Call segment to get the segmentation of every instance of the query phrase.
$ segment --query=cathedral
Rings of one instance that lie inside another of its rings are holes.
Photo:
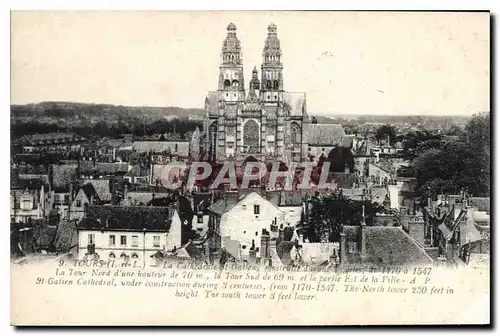
[[[245,86],[241,45],[236,32],[236,26],[231,22],[227,27],[227,34],[222,47],[217,91],[209,91],[205,101],[205,112],[203,148],[210,161],[223,162],[227,160],[242,161],[246,160],[296,162],[308,160],[308,147],[305,130],[310,121],[306,109],[306,93],[285,91],[283,74],[282,53],[276,25],[270,24],[267,30],[267,36],[264,42],[260,72],[254,67],[247,89]]]

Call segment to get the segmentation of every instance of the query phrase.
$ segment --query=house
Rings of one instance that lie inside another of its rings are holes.
[[[192,195],[192,208],[194,213],[192,221],[192,228],[197,231],[200,236],[204,235],[208,229],[209,215],[208,209],[212,204],[214,196],[212,192],[194,192]]]
[[[78,165],[76,164],[63,164],[59,165],[50,165],[50,179],[54,196],[53,209],[63,218],[68,218],[69,214],[69,208],[74,195],[73,194],[75,187],[75,182]]]
[[[308,124],[306,127],[306,142],[308,145],[307,149],[308,151],[308,157],[316,163],[322,154],[327,157],[331,150],[343,144],[343,140],[346,134],[341,124]]]
[[[22,147],[23,151],[29,153],[34,153],[42,151],[51,152],[57,152],[61,151],[68,152],[79,152],[82,144],[88,140],[71,132],[66,132],[64,133],[49,133],[26,135],[13,141],[11,144],[17,147]]]
[[[362,224],[355,226],[344,226],[341,233],[340,248],[340,268],[352,266],[372,266],[376,267],[385,266],[398,266],[429,265],[433,265],[433,260],[426,252],[422,246],[418,244],[415,240],[400,227],[388,226],[367,226]]]
[[[100,204],[100,200],[98,195],[96,191],[91,183],[87,183],[82,186],[77,192],[74,198],[71,202],[70,211],[69,215],[71,220],[76,220],[79,222],[84,216],[84,212],[86,204],[91,205]]]
[[[124,195],[124,198],[121,204],[123,206],[145,206],[149,204],[154,198],[166,198],[170,196],[170,193],[157,192],[145,190],[143,191],[128,191],[128,187]]]
[[[111,203],[112,199],[112,195],[111,186],[112,182],[111,179],[107,178],[102,178],[104,179],[85,179],[82,184],[91,184],[95,190],[100,201],[105,204],[106,203]]]
[[[159,154],[166,153],[175,155],[181,158],[189,158],[189,152],[190,142],[187,140],[176,140],[174,141],[134,141],[132,145],[133,150],[139,153],[148,153]]]
[[[266,198],[273,204],[283,211],[285,215],[285,223],[292,226],[296,225],[301,221],[301,217],[303,208],[303,194],[299,191],[267,191],[266,194]]]
[[[78,226],[78,254],[80,259],[87,258],[97,258],[101,260],[115,260],[119,262],[129,262],[144,266],[157,266],[156,251],[164,252],[173,251],[181,247],[181,222],[176,207],[158,207],[152,206],[134,207],[89,205],[82,220]]]
[[[232,199],[222,199],[216,202],[209,207],[209,229],[213,236],[210,248],[215,249],[223,249],[227,250],[230,246],[236,259],[248,260],[251,253],[255,253],[256,258],[261,258],[261,236],[262,232],[270,232],[277,239],[277,227],[285,222],[285,212],[269,201],[257,192],[253,191],[243,196],[236,200]]]
[[[379,160],[381,161],[370,162],[368,168],[368,174],[376,184],[381,184],[388,183],[396,178],[396,170],[394,166],[393,166],[391,162]]]
[[[464,191],[459,195],[438,195],[437,200],[433,201],[429,200],[427,206],[424,207],[424,218],[426,226],[426,236],[429,245],[437,250],[437,254],[441,259],[449,263],[467,264],[470,260],[479,257],[489,260],[490,246],[490,217],[488,212],[479,210],[489,210],[489,200],[486,198],[476,198],[468,197]]]
[[[48,215],[52,206],[52,202],[50,186],[37,179],[33,180],[22,180],[16,181],[15,185],[11,185],[10,196],[10,211],[11,221],[26,223],[31,219],[43,219]]]

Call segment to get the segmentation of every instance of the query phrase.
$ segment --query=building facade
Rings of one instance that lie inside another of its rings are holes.
[[[246,91],[244,83],[243,58],[240,42],[236,34],[236,26],[231,23],[227,27],[227,36],[223,42],[217,90],[209,92],[205,101],[204,148],[209,160],[221,162],[230,159],[242,161],[252,157],[260,161],[270,160],[293,161],[305,161],[307,157],[307,140],[304,135],[309,119],[306,109],[306,93],[294,93],[285,91],[283,73],[282,53],[276,27],[273,23],[268,26],[268,33],[264,43],[260,76],[255,66]]]

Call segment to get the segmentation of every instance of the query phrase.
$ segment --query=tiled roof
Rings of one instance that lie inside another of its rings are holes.
[[[62,220],[58,225],[56,234],[55,239],[55,246],[57,251],[66,252],[70,250],[73,247],[77,245],[77,227],[76,222],[72,221]]]
[[[309,124],[305,127],[307,143],[310,145],[322,146],[320,145],[329,146],[340,145],[345,135],[345,132],[341,124]]]
[[[195,212],[198,211],[204,212],[205,210],[209,208],[212,203],[213,195],[210,191],[205,193],[193,193],[192,197],[193,201],[193,209]]]
[[[220,216],[225,213],[231,208],[238,203],[238,200],[232,198],[228,198],[226,199],[221,199],[218,201],[212,204],[208,209],[209,211],[214,213]]]
[[[491,202],[490,197],[470,197],[469,200],[469,204],[472,206],[477,207],[479,211],[483,211],[490,212],[490,208]]]
[[[57,231],[57,226],[47,225],[42,223],[35,226],[34,234],[34,238],[39,249],[48,249],[52,247],[55,240],[56,235]]]
[[[284,97],[285,104],[290,108],[290,116],[305,116],[306,114],[306,94],[302,92],[285,92]]]
[[[25,189],[38,191],[43,187],[45,188],[43,189],[48,189],[48,185],[46,185],[40,178],[36,178],[34,179],[20,179],[14,182],[16,183],[11,186],[11,190],[27,190]]]
[[[346,135],[342,138],[341,145],[343,147],[348,148],[352,148],[353,143],[354,135]]]
[[[105,173],[109,174],[120,173],[120,172],[125,173],[129,171],[129,167],[128,163],[124,162],[115,162],[111,163],[105,162],[100,162],[96,163],[96,170],[100,173]]]
[[[376,163],[370,163],[373,165],[388,173],[394,173],[396,172],[396,168],[393,166],[391,162],[380,160],[382,161],[380,161]]]
[[[352,188],[355,182],[357,177],[356,174],[352,173],[333,173],[333,180],[336,184],[338,188]]]
[[[148,152],[152,151],[156,153],[161,153],[170,151],[170,153],[178,155],[184,157],[188,157],[189,153],[189,141],[135,141],[133,144],[133,148],[138,152]],[[177,150],[175,150],[177,146]]]
[[[132,141],[127,139],[107,139],[100,145],[103,147],[107,147],[119,149],[119,148],[124,147],[132,146]]]
[[[88,184],[84,184],[81,188],[85,194],[88,200],[89,198],[89,201],[92,197],[96,198],[95,197],[99,198],[96,191],[91,183],[86,183]]]
[[[138,206],[142,205],[143,206],[148,205],[148,204],[153,198],[153,192],[128,192],[122,204],[122,205],[127,206]],[[154,193],[154,197],[157,198],[165,198],[169,196],[171,194],[165,193]]]
[[[73,142],[82,142],[88,140],[78,135],[73,133],[43,133],[41,134],[37,134],[27,135],[15,140],[14,143],[24,145],[34,145],[53,144]]]
[[[160,231],[165,232],[169,230],[172,219],[176,210],[172,207],[162,207],[146,206],[136,207],[114,206],[101,206],[89,205],[86,212],[86,216],[78,225],[79,229],[96,229],[140,231],[144,230],[151,231]]]
[[[75,176],[76,171],[78,167],[76,164],[72,164],[68,165],[50,165],[53,172],[53,186],[55,189],[62,188],[68,188],[70,183],[71,183]]]
[[[365,264],[415,265],[432,264],[432,259],[419,244],[400,227],[378,226],[366,226],[362,228],[365,230],[366,255]],[[346,242],[358,242],[360,226],[346,226],[344,228],[346,235]],[[348,252],[347,257],[349,263],[354,264],[362,263],[358,254]]]
[[[187,242],[187,243],[182,246],[173,253],[173,255],[182,258],[189,258],[198,259],[203,257],[203,255],[199,248],[198,248],[190,241]]]
[[[84,184],[91,183],[94,188],[100,200],[106,202],[111,201],[112,197],[110,185],[110,180],[108,179],[86,179],[85,181],[84,179]]]

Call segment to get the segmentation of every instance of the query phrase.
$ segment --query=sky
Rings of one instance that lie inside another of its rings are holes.
[[[237,35],[242,45],[246,88],[254,65],[260,70],[267,27],[271,22],[276,23],[281,44],[285,91],[306,92],[308,113],[327,116],[376,114],[381,115],[469,115],[490,109],[490,13],[384,12],[160,12],[102,12],[25,11],[11,14],[11,104],[21,104],[48,101],[67,101],[142,106],[176,106],[190,108],[203,107],[207,92],[217,89],[220,54],[228,23],[233,22],[237,27]]]

